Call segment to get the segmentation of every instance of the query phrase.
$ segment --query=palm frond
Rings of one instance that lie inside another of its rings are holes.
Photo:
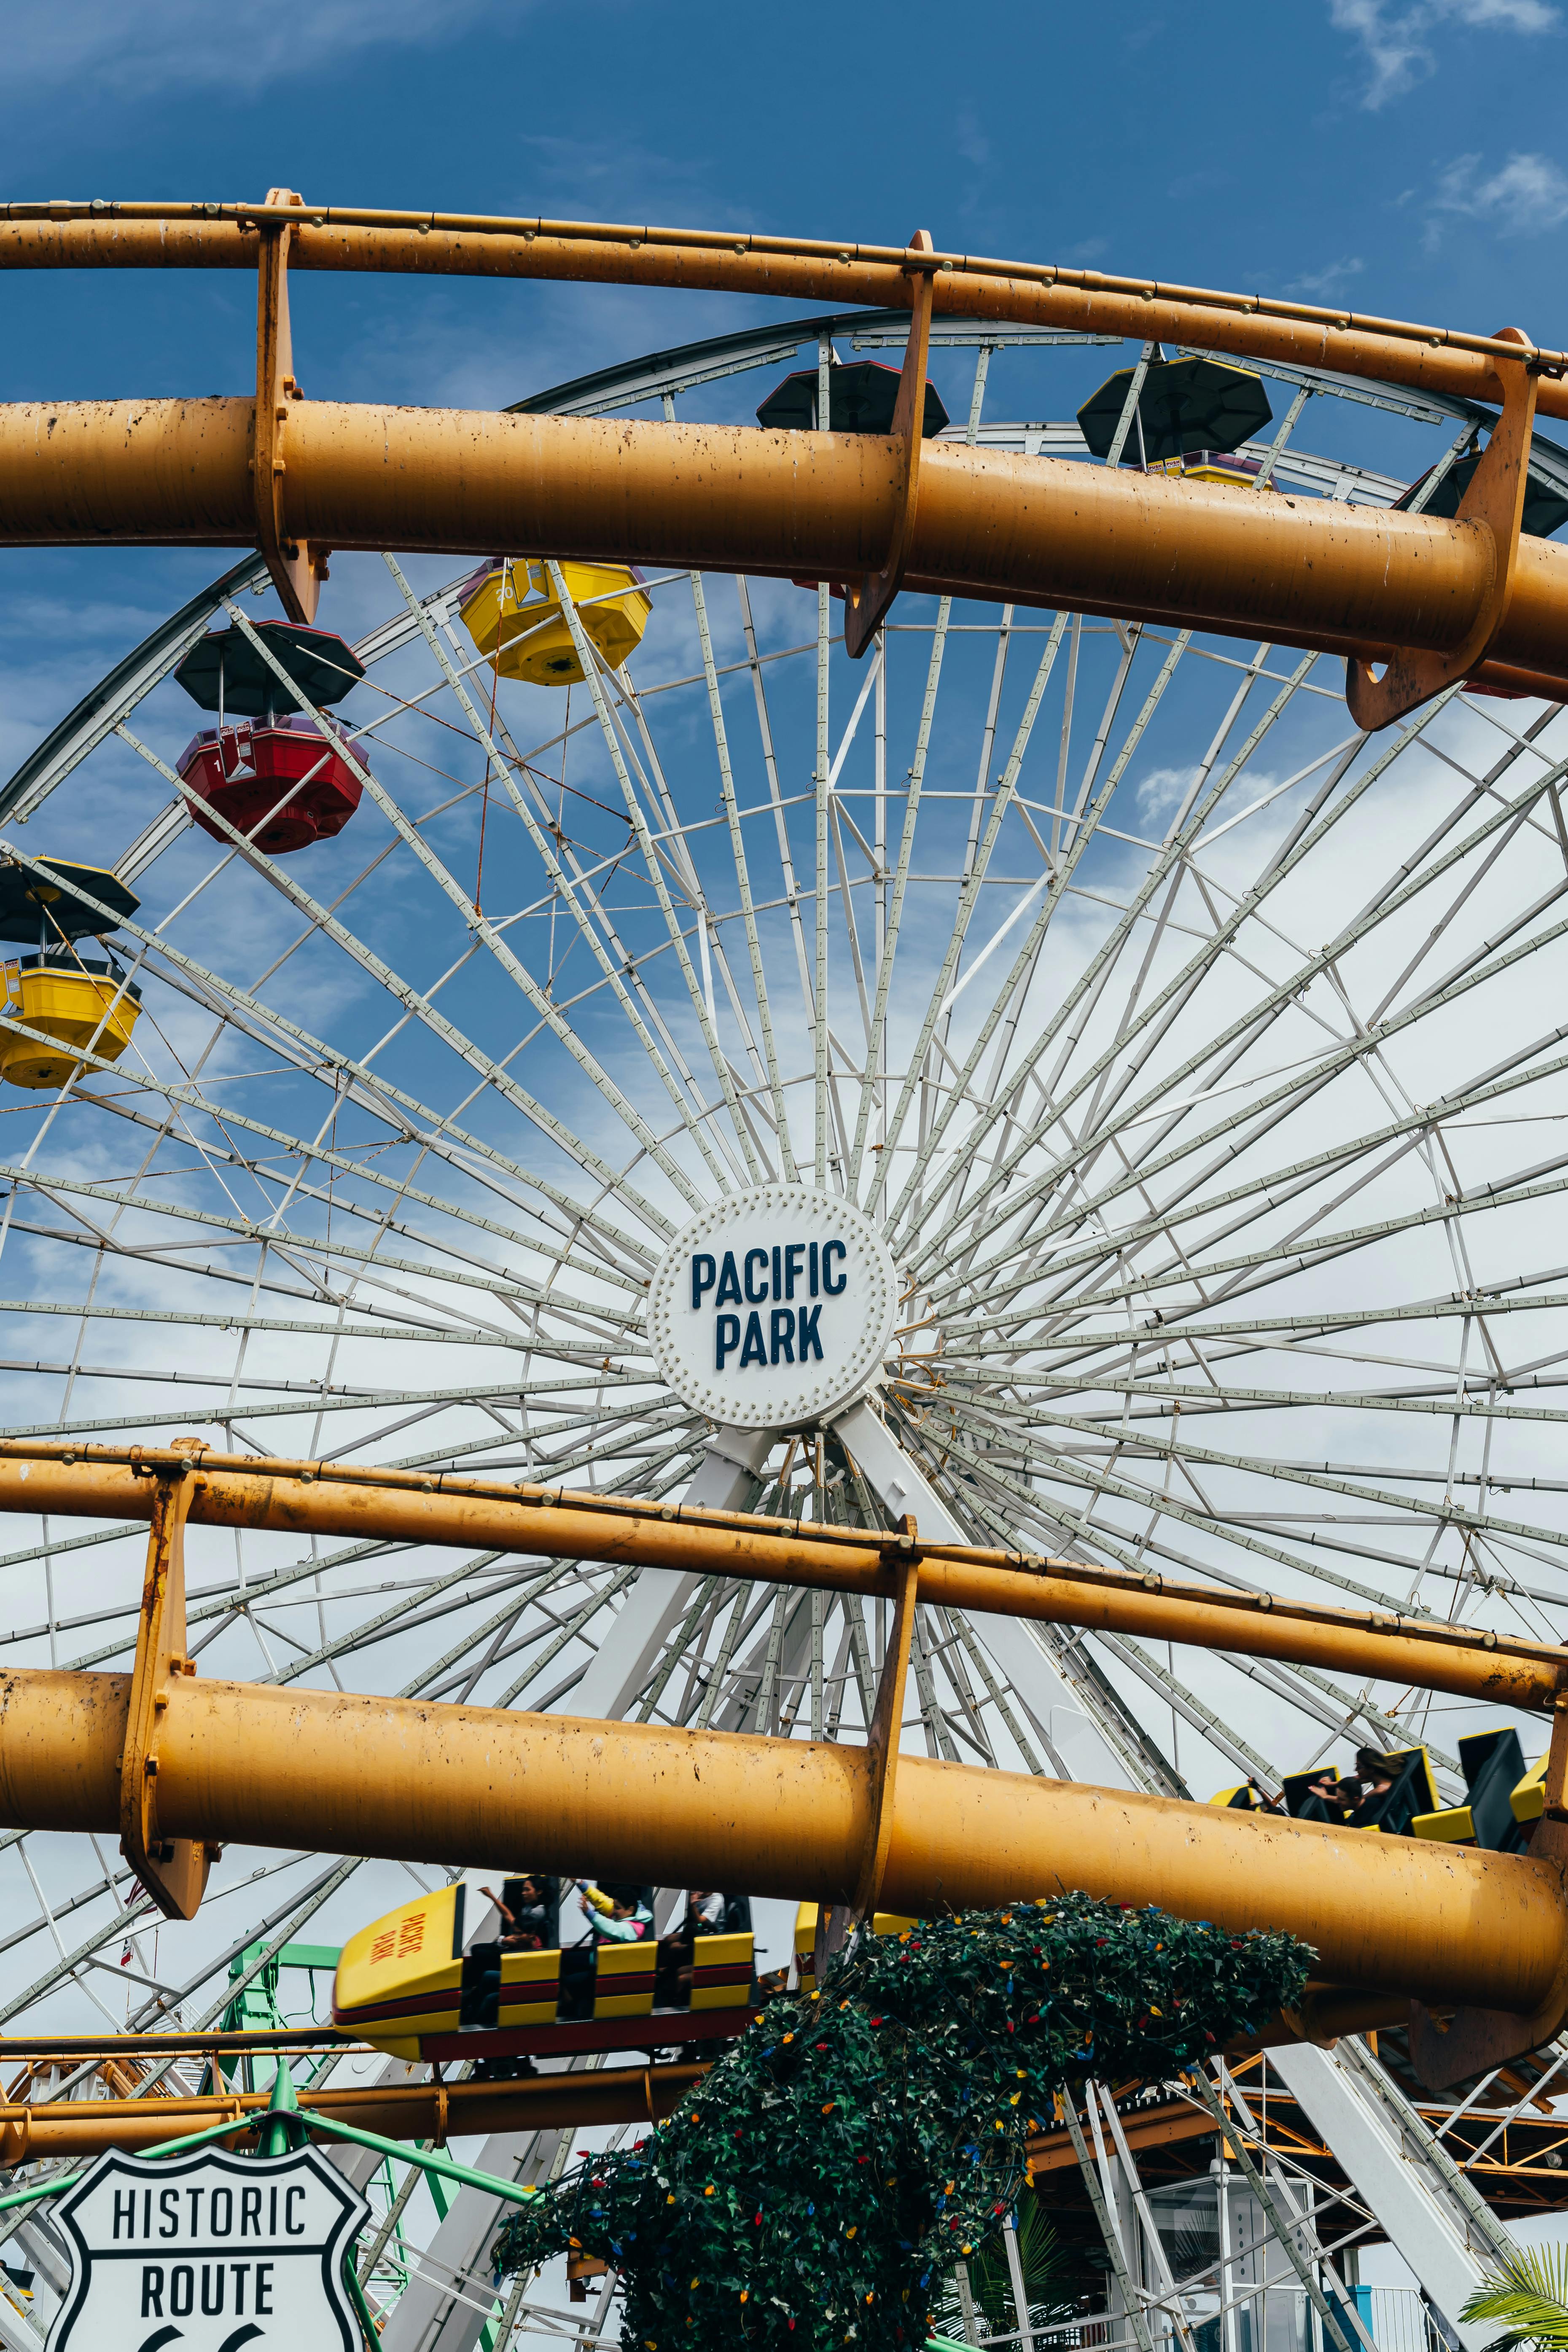
[[[1507,2323],[1507,2332],[1496,2341],[1491,2352],[1521,2352],[1521,2347],[1536,2347],[1539,2352],[1568,2352],[1568,2245],[1521,2248],[1496,2270],[1469,2298],[1461,2315],[1465,2321],[1495,2319]]]
[[[1018,2252],[1032,2323],[1042,2326],[1078,2315],[1083,2290],[1073,2258],[1033,2197],[1026,2197],[1019,2208]],[[1010,2272],[1000,2231],[977,2247],[967,2261],[972,2297],[977,2314],[993,2326],[1010,2324],[1013,2308]],[[942,2333],[962,2337],[963,2315],[955,2273],[944,2279],[933,2313]]]

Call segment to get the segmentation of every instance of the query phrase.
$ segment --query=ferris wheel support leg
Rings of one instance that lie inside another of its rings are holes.
[[[1328,2050],[1305,2043],[1269,2049],[1268,2065],[1279,2075],[1468,2352],[1479,2352],[1501,2332],[1497,2324],[1461,2321],[1462,2307],[1506,2248],[1508,2232],[1500,2226],[1492,2238],[1476,2211],[1450,2189],[1420,2122],[1408,2115],[1392,2084],[1384,2085],[1352,2045]]]
[[[679,1624],[701,1580],[698,1574],[645,1567],[583,1678],[571,1694],[574,1711],[605,1719],[618,1719],[645,1684],[662,1646]],[[773,1431],[753,1432],[725,1427],[715,1431],[682,1498],[685,1504],[711,1509],[743,1510],[751,1507],[759,1491],[761,1467],[775,1440]]]
[[[1018,1618],[973,1615],[971,1629],[998,1670],[1048,1733],[1053,1717],[1071,1717],[1083,1769],[1078,1776],[1105,1786],[1129,1786],[1130,1777],[1123,1758],[1112,1748],[1037,1637],[1036,1629]],[[925,1539],[941,1544],[961,1544],[969,1539],[939,1494],[900,1444],[868,1401],[862,1400],[836,1419],[833,1427],[872,1489],[894,1518],[909,1513]]]

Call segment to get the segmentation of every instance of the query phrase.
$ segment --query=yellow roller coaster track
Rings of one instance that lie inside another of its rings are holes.
[[[331,549],[530,550],[845,582],[850,650],[861,650],[900,586],[1201,627],[1345,655],[1352,714],[1379,727],[1459,679],[1568,696],[1568,551],[1520,534],[1529,435],[1535,413],[1568,417],[1568,354],[1539,348],[1512,328],[1487,337],[1270,299],[937,251],[922,231],[904,248],[607,225],[321,208],[279,189],[256,205],[12,204],[0,215],[0,266],[14,268],[233,268],[255,269],[258,287],[257,389],[237,398],[24,403],[0,410],[0,544],[154,542],[259,546],[294,616],[310,617]],[[878,304],[911,310],[905,390],[922,375],[932,314],[1180,341],[1500,404],[1500,425],[1453,521],[937,443],[898,429],[886,437],[308,402],[294,372],[287,300],[290,268],[580,279]]]
[[[16,1444],[0,1456],[0,1508],[149,1518],[151,1530],[137,1657],[131,1675],[15,1668],[0,1676],[0,1822],[17,1828],[121,1834],[124,1852],[166,1913],[194,1914],[214,1854],[226,1842],[508,1867],[523,1852],[540,1867],[805,1897],[858,1915],[996,1903],[1061,1885],[1245,1928],[1288,1927],[1316,1948],[1321,1992],[1302,2030],[1331,2032],[1387,2012],[1387,1996],[1470,2011],[1465,2046],[1511,2054],[1556,2032],[1568,2009],[1568,1899],[1563,1877],[1568,1702],[1553,1697],[1563,1654],[1500,1641],[1494,1651],[1418,1623],[1258,1603],[1224,1635],[1230,1645],[1244,1622],[1299,1658],[1332,1630],[1374,1674],[1398,1651],[1402,1678],[1447,1688],[1465,1651],[1488,1672],[1531,1674],[1553,1727],[1542,1817],[1529,1855],[1502,1854],[902,1756],[896,1740],[916,1597],[932,1593],[1024,1613],[1030,1595],[1068,1596],[1062,1613],[1162,1606],[1173,1638],[1206,1638],[1208,1600],[1079,1568],[921,1543],[910,1525],[884,1538],[664,1506],[588,1502],[556,1489],[508,1489],[325,1464],[228,1460],[184,1440],[169,1450]],[[892,1598],[892,1630],[869,1740],[859,1748],[196,1678],[185,1648],[183,1532],[188,1521],[594,1557],[851,1588]]]

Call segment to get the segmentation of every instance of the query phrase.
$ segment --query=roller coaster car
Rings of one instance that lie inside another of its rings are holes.
[[[1528,1849],[1534,1822],[1542,1817],[1547,1754],[1527,1769],[1517,1732],[1506,1727],[1461,1738],[1458,1748],[1466,1780],[1468,1803],[1441,1809],[1425,1748],[1414,1748],[1384,1759],[1394,1773],[1391,1788],[1364,1801],[1351,1812],[1347,1825],[1503,1852],[1521,1853]],[[1297,1819],[1329,1822],[1340,1819],[1331,1803],[1313,1790],[1328,1776],[1320,1770],[1290,1776],[1281,1785],[1288,1811]],[[1250,1782],[1217,1791],[1209,1802],[1231,1809],[1260,1811],[1257,1791]]]
[[[815,1943],[819,1907],[814,1903],[802,1903],[797,1908],[794,1942],[797,1974],[801,1987],[808,1991],[815,1987]],[[877,1934],[898,1934],[919,1924],[914,1917],[879,1912],[873,1916],[872,1931]]]
[[[1495,1851],[1520,1853],[1528,1850],[1533,1828],[1543,1811],[1543,1786],[1549,1751],[1527,1769],[1517,1732],[1508,1727],[1461,1738],[1458,1749],[1467,1785],[1467,1804],[1418,1815],[1412,1822],[1413,1834],[1426,1839],[1468,1844]]]
[[[1288,1776],[1280,1785],[1286,1809],[1292,1818],[1383,1832],[1391,1834],[1413,1834],[1415,1821],[1436,1812],[1438,1797],[1425,1748],[1390,1753],[1382,1759],[1391,1774],[1391,1787],[1355,1802],[1347,1818],[1331,1800],[1315,1792],[1325,1781],[1338,1778],[1325,1768]],[[1209,1801],[1214,1805],[1249,1811],[1264,1811],[1250,1782],[1219,1791]]]
[[[754,1939],[751,1932],[695,1937],[689,1982],[654,1940],[532,1951],[510,1949],[485,1937],[466,1940],[464,1922],[494,1918],[490,1905],[460,1883],[406,1903],[359,1931],[342,1948],[333,1985],[333,2024],[400,2058],[454,2062],[669,2047],[734,2037],[745,2029],[752,2011]]]

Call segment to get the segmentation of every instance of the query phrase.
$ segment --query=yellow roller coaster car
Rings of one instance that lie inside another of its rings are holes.
[[[732,2037],[742,2031],[753,2012],[754,1937],[750,1932],[696,1937],[689,1969],[677,1950],[651,1940],[531,1951],[510,1948],[489,1935],[464,1932],[494,1918],[489,1902],[461,1883],[411,1900],[356,1933],[342,1948],[333,1985],[333,2024],[398,2057],[430,2060],[500,2059],[631,2049],[644,2051]]]
[[[801,1986],[809,1990],[815,1985],[815,1942],[819,1906],[813,1903],[802,1903],[797,1909],[794,1938],[796,1967]],[[919,1924],[913,1917],[880,1912],[873,1916],[872,1929],[875,1934],[898,1934]]]
[[[1381,1757],[1384,1787],[1369,1793],[1361,1780],[1340,1780],[1331,1768],[1288,1776],[1280,1786],[1285,1811],[1296,1818],[1336,1822],[1340,1825],[1505,1852],[1525,1852],[1534,1823],[1542,1817],[1547,1754],[1527,1769],[1517,1732],[1507,1727],[1464,1737],[1458,1747],[1467,1786],[1465,1805],[1440,1807],[1427,1752],[1421,1747]],[[1209,1801],[1213,1805],[1248,1811],[1262,1810],[1256,1782],[1248,1781],[1217,1791]]]

